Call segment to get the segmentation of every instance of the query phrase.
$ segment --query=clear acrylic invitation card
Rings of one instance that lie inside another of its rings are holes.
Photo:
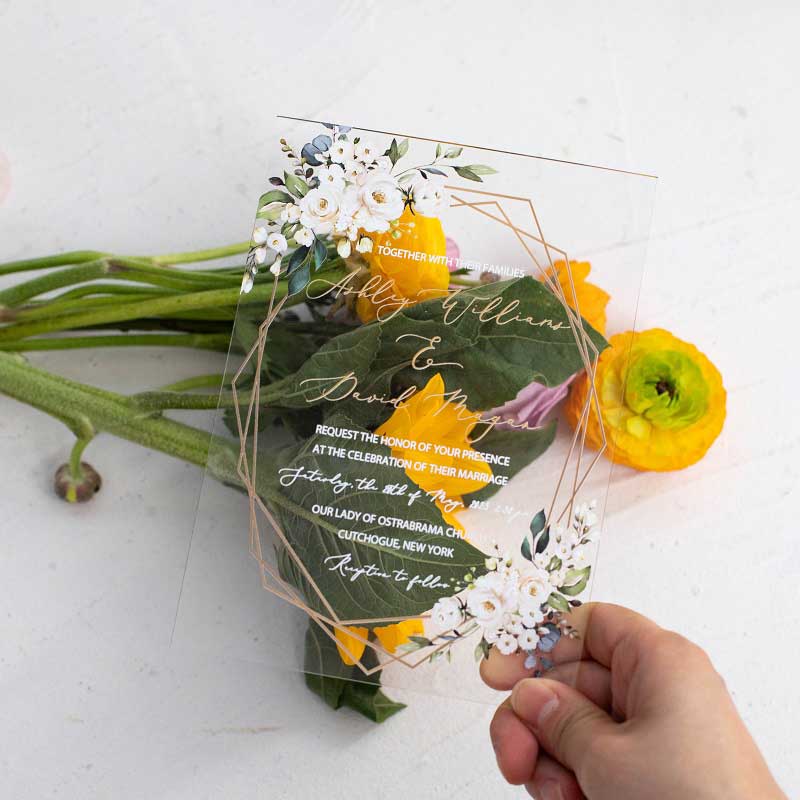
[[[258,203],[231,347],[179,605],[174,642],[211,657],[241,658],[304,673],[309,686],[335,705],[346,691],[359,702],[374,702],[380,684],[497,703],[497,694],[482,684],[476,663],[496,652],[523,660],[531,675],[546,673],[561,639],[580,639],[570,617],[589,597],[613,465],[603,456],[604,428],[598,412],[598,392],[621,392],[620,385],[595,386],[594,369],[611,333],[633,330],[656,180],[649,175],[395,133],[281,117],[265,141],[264,188]]]

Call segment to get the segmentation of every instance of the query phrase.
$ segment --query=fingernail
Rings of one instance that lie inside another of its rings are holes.
[[[560,785],[555,781],[549,780],[542,784],[537,793],[537,797],[541,800],[564,800],[564,794]]]
[[[512,691],[511,700],[512,707],[517,715],[530,723],[536,728],[541,727],[549,716],[557,709],[559,702],[558,696],[546,685],[535,679],[529,679],[518,682]]]

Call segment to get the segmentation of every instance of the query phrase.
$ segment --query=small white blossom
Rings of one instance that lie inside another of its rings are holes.
[[[257,264],[262,264],[265,262],[267,255],[267,248],[262,246],[257,248],[253,251],[253,255],[254,259]]]
[[[252,238],[253,242],[258,245],[263,245],[267,240],[268,234],[268,230],[264,225],[260,225],[255,227],[253,231]]]
[[[352,160],[354,153],[353,143],[340,139],[332,144],[329,150],[331,160],[337,163],[343,163]]]
[[[535,650],[539,643],[539,636],[534,630],[526,630],[517,637],[519,646],[522,650],[529,651]]]
[[[545,615],[540,606],[533,607],[525,611],[521,618],[522,625],[528,628],[533,628],[544,620]]]
[[[301,246],[310,246],[314,240],[313,232],[309,229],[302,226],[294,235],[294,238],[297,244]]]
[[[382,151],[371,141],[362,139],[355,145],[354,150],[356,158],[366,163],[372,163]]]
[[[365,168],[363,164],[356,160],[350,160],[345,162],[343,166],[345,177],[349,180],[355,182],[359,176],[365,172]]]
[[[463,620],[463,613],[459,602],[453,597],[446,597],[437,601],[432,610],[431,615],[431,619],[434,625],[443,630],[451,630],[460,625]]]
[[[492,571],[497,570],[498,566],[498,562],[497,558],[492,557],[485,559],[485,566],[487,570]]]
[[[341,258],[348,258],[351,253],[351,245],[349,239],[343,238],[338,240],[336,247],[338,253]]]
[[[443,176],[432,175],[426,178],[420,175],[412,181],[411,188],[412,197],[415,212],[425,216],[435,216],[448,201],[448,194],[444,187],[444,180]]]
[[[292,203],[287,203],[282,210],[280,217],[283,222],[295,222],[299,220],[302,212],[300,207]]]
[[[249,270],[244,273],[241,286],[240,293],[248,293],[253,289],[254,281],[253,275]]]
[[[281,254],[285,253],[288,246],[286,239],[281,233],[273,232],[267,237],[267,245],[272,249],[278,253]]]
[[[364,236],[360,237],[356,246],[357,252],[362,253],[367,253],[372,251],[373,247],[373,242],[371,238]]]
[[[281,262],[282,260],[280,256],[278,256],[270,267],[270,271],[273,275],[277,277],[279,275],[281,267]]]
[[[378,156],[375,160],[375,168],[385,171],[390,171],[393,165],[389,156]]]
[[[316,175],[320,181],[320,184],[329,186],[336,190],[340,190],[344,189],[345,183],[345,172],[341,165],[334,163],[327,167],[323,167],[317,170]]]
[[[501,635],[496,644],[497,649],[504,655],[512,655],[518,648],[517,639],[512,635],[507,633],[502,635]]]

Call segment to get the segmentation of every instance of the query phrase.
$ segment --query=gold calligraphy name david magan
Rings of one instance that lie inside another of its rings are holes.
[[[314,394],[305,398],[307,403],[314,403],[323,400],[330,402],[338,402],[348,399],[369,404],[378,403],[396,408],[416,394],[419,389],[412,385],[396,396],[376,394],[362,394],[357,376],[352,371],[339,376],[305,379],[299,383],[302,388],[306,383],[317,389]],[[468,398],[460,387],[453,390],[429,395],[431,399],[442,398],[442,404],[432,412],[430,416],[437,416],[446,408],[450,406],[455,409],[458,420],[481,425],[482,429],[478,435],[471,438],[472,443],[479,441],[498,425],[502,424],[511,428],[531,429],[527,422],[519,422],[512,418],[499,415],[484,417],[483,413],[469,410],[466,404]],[[329,384],[326,388],[321,384]]]
[[[321,299],[328,296],[339,298],[353,297],[370,300],[376,307],[377,319],[385,323],[406,308],[423,300],[426,292],[440,298],[440,289],[422,289],[416,297],[408,298],[395,292],[396,284],[393,278],[382,279],[379,275],[372,276],[359,286],[360,274],[354,270],[335,282],[319,278],[312,279],[307,288],[307,296],[311,299]],[[502,294],[488,299],[464,295],[465,286],[448,289],[448,295],[440,299],[444,313],[442,322],[446,325],[454,324],[468,313],[477,316],[480,322],[491,322],[502,325],[518,322],[539,328],[547,327],[555,331],[570,328],[568,324],[547,318],[539,320],[520,312],[521,301],[515,299],[507,301]],[[320,284],[322,288],[318,293],[314,288],[315,284]]]

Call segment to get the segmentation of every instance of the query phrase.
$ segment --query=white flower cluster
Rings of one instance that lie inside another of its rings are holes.
[[[331,135],[320,135],[305,146],[299,159],[282,139],[284,150],[293,162],[291,173],[287,173],[286,188],[290,190],[290,180],[303,187],[304,193],[291,191],[297,199],[283,204],[274,224],[281,226],[273,231],[260,221],[253,232],[255,269],[271,260],[270,272],[280,275],[282,257],[291,246],[310,247],[319,239],[330,236],[341,258],[350,257],[352,250],[365,254],[373,249],[373,240],[366,234],[387,232],[402,213],[407,202],[420,215],[434,215],[448,201],[443,175],[407,171],[399,176],[392,175],[393,161],[383,150],[367,139],[357,138],[350,140],[346,131],[334,129]],[[243,292],[252,289],[252,274],[246,273],[242,288]]]
[[[588,579],[586,546],[592,541],[589,537],[597,521],[594,502],[575,506],[571,527],[552,526],[547,547],[532,557],[531,563],[522,572],[514,567],[511,559],[506,555],[487,558],[485,564],[487,572],[476,578],[469,574],[464,577],[468,582],[467,590],[456,596],[439,599],[432,609],[431,621],[439,630],[452,631],[468,619],[477,623],[487,647],[495,647],[506,656],[522,650],[529,655],[527,666],[535,665],[535,652],[541,643],[549,652],[560,634],[557,627],[547,622],[552,609],[569,602],[560,592],[567,592],[571,597],[583,590]],[[570,580],[583,581],[568,586]]]

